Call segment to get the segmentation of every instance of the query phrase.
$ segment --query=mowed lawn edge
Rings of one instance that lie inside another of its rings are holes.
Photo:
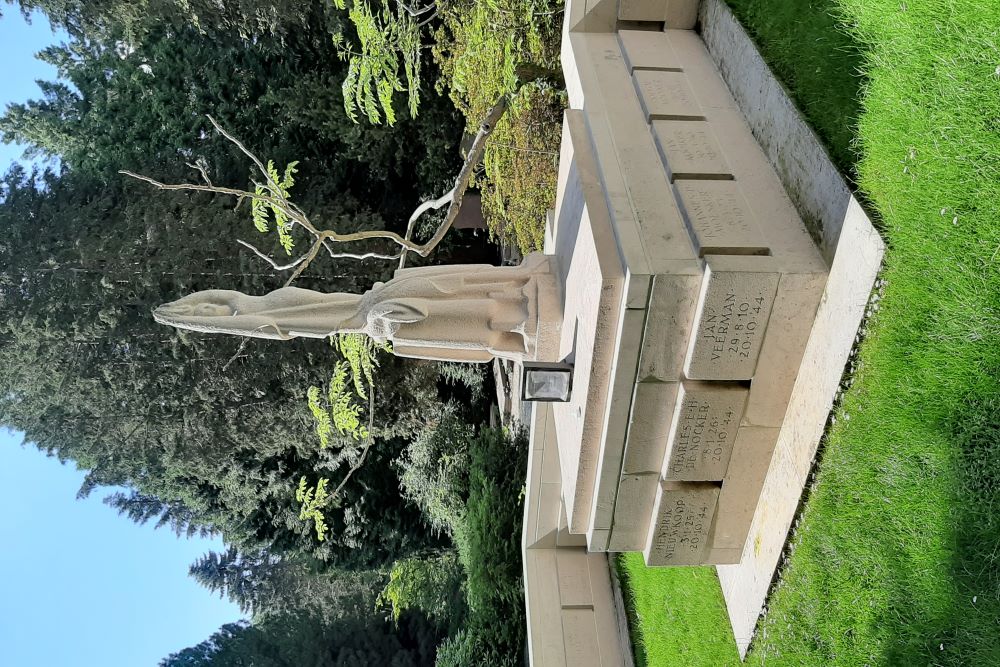
[[[880,287],[853,370],[853,384],[841,402],[779,581],[747,661],[755,665],[1000,665],[1000,161],[1000,4],[979,0],[951,3],[938,0],[729,0],[732,7],[837,162],[876,211],[888,248]],[[702,621],[695,612],[674,617],[659,638],[644,618],[635,630],[645,651],[658,644],[668,650]],[[680,570],[658,587],[663,597],[676,597],[693,586],[699,570]],[[711,664],[711,657],[694,642],[688,655],[666,654],[651,666]],[[645,578],[632,577],[633,585],[652,586]]]

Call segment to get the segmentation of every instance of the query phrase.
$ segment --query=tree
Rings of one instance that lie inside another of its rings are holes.
[[[429,667],[434,664],[434,636],[426,624],[411,620],[397,631],[380,619],[370,616],[341,619],[327,623],[306,614],[295,614],[269,620],[259,624],[238,623],[225,625],[205,642],[171,655],[160,662],[160,667],[286,667],[294,665],[308,665],[316,667],[366,667],[370,665],[384,665],[388,667]]]

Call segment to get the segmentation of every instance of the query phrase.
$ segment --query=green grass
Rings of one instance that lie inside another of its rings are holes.
[[[888,247],[882,292],[859,353],[852,389],[846,393],[826,445],[793,548],[748,661],[755,665],[1000,665],[1000,70],[1000,3],[968,0],[851,0],[796,2],[789,0],[733,0],[733,6],[844,170],[855,173],[862,192],[877,212]],[[702,621],[692,612],[676,626],[693,628]],[[681,574],[674,583],[677,595],[691,584]],[[696,664],[669,657],[661,665]]]
[[[626,611],[633,631],[633,640],[637,667],[658,667],[664,665],[674,665],[686,667],[725,667],[740,664],[717,577],[713,568],[706,567],[685,569],[645,567],[641,554],[630,553],[617,555],[615,563],[625,596]]]

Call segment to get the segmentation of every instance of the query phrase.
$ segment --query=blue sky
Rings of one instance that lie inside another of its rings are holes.
[[[168,530],[136,525],[101,503],[104,494],[100,489],[84,501],[75,498],[84,474],[22,443],[21,435],[0,428],[0,665],[4,667],[150,667],[170,653],[202,641],[224,623],[236,620],[242,615],[234,605],[211,594],[186,575],[189,564],[207,550],[224,548],[218,540],[178,539]],[[27,26],[15,8],[4,4],[0,27],[0,52],[5,66],[0,77],[0,107],[40,95],[34,79],[53,79],[53,70],[32,58],[34,53],[59,39],[42,16]],[[5,171],[24,149],[0,144],[0,170]]]

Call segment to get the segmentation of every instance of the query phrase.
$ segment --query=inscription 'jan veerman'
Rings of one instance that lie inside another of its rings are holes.
[[[765,299],[761,296],[744,301],[737,300],[735,292],[728,291],[719,312],[706,312],[702,321],[701,336],[711,342],[711,361],[718,361],[724,357],[736,359],[741,358],[749,358],[758,334],[760,316]]]

